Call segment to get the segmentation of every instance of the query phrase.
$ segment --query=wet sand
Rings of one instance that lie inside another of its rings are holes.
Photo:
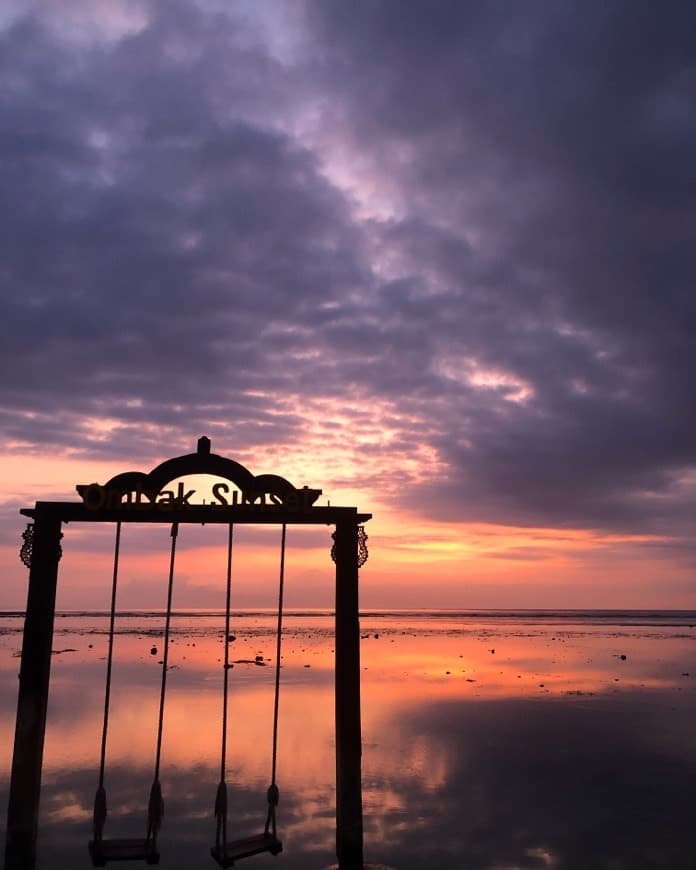
[[[366,859],[401,868],[521,868],[693,870],[696,865],[696,827],[692,819],[696,793],[696,618],[571,617],[369,614],[362,617],[363,783]],[[333,619],[307,614],[287,617],[282,657],[279,762],[281,856],[248,858],[248,867],[321,868],[334,863]],[[223,643],[221,618],[180,615],[173,620],[161,777],[166,807],[161,839],[162,868],[215,867],[208,853],[214,834],[213,806],[220,765]],[[66,615],[57,618],[44,770],[39,867],[85,868],[98,763],[107,640],[105,618]],[[118,620],[108,747],[109,836],[142,836],[153,761],[162,649],[162,619],[138,614]],[[273,616],[258,614],[236,619],[231,649],[228,779],[231,826],[239,837],[262,829],[270,767],[275,640]],[[4,823],[16,693],[21,620],[0,618],[0,810]]]

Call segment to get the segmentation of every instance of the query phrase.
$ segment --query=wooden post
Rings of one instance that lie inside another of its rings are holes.
[[[363,838],[361,770],[360,667],[360,645],[358,583],[358,533],[357,520],[351,519],[337,522],[335,537],[336,577],[335,631],[336,798],[337,827],[336,850],[340,870],[363,870]]]
[[[21,661],[14,748],[9,796],[5,858],[5,870],[34,870],[35,865],[42,764],[50,672],[58,563],[60,555],[61,521],[36,510]]]

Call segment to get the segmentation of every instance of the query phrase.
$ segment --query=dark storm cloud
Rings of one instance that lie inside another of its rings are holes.
[[[400,325],[428,322],[420,347],[432,364],[425,367],[412,350],[413,366],[400,374],[416,394],[432,392],[441,425],[434,441],[450,472],[427,497],[442,504],[441,514],[532,523],[666,527],[693,504],[693,491],[678,480],[696,459],[696,390],[693,340],[696,317],[694,222],[696,198],[694,99],[696,95],[696,17],[690,4],[673,3],[665,10],[648,3],[572,4],[434,3],[379,2],[349,9],[338,3],[310,6],[317,32],[334,47],[325,74],[348,104],[343,131],[370,154],[374,173],[390,173],[404,203],[381,227],[380,242],[400,264],[401,279],[382,288],[385,306]],[[471,390],[471,379],[451,377],[458,364],[464,377],[468,358],[507,377],[506,383]],[[514,401],[515,381],[532,393],[525,401]],[[446,378],[437,358],[449,360]]]
[[[243,389],[281,390],[304,373],[292,355],[312,347],[312,313],[333,300],[334,318],[346,308],[345,295],[363,277],[351,249],[352,231],[342,199],[319,175],[314,156],[277,130],[248,121],[245,102],[263,98],[268,112],[282,72],[268,73],[269,60],[248,50],[228,58],[237,30],[227,18],[211,21],[193,8],[175,4],[153,18],[148,28],[109,47],[93,47],[74,58],[36,18],[21,19],[3,36],[2,77],[9,85],[3,90],[2,193],[8,227],[0,243],[6,299],[2,338],[7,364],[3,367],[4,431],[10,440],[76,445],[85,440],[80,430],[84,416],[117,418],[130,435],[147,421],[175,428],[190,420],[240,417],[251,422],[248,440],[259,443],[253,422],[268,422],[269,402],[242,395]],[[281,433],[287,436],[300,421],[285,416]],[[118,432],[107,450],[119,454]]]
[[[311,3],[281,7],[299,29],[291,36],[278,24],[274,39],[250,17],[213,13],[208,5],[179,2],[146,6],[146,24],[116,39],[75,45],[37,14],[20,15],[0,37],[0,146],[3,217],[0,251],[3,304],[2,430],[5,440],[114,456],[156,456],[162,442],[189,450],[191,427],[236,445],[279,444],[302,438],[304,421],[279,401],[288,392],[302,399],[360,397],[367,406],[386,400],[403,415],[393,443],[406,453],[425,442],[440,460],[431,482],[410,493],[431,514],[447,518],[616,529],[674,530],[695,503],[686,475],[696,461],[694,234],[696,123],[696,17],[690,5],[556,3]],[[109,437],[91,436],[84,420],[118,420]],[[399,488],[376,475],[373,481],[390,493]],[[345,189],[353,157],[361,169]]]

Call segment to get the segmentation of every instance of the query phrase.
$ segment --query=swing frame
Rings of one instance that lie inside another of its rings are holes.
[[[35,870],[42,768],[57,586],[63,524],[73,523],[117,523],[311,525],[335,526],[332,554],[335,562],[335,727],[336,749],[336,851],[339,868],[363,867],[363,841],[361,772],[360,671],[358,584],[360,527],[373,516],[354,507],[315,506],[320,490],[298,489],[280,476],[269,474],[254,476],[242,464],[210,452],[210,439],[201,437],[196,452],[165,461],[148,473],[126,472],[111,479],[106,485],[77,486],[82,502],[39,502],[19,512],[34,521],[22,547],[22,558],[30,569],[22,647],[16,722],[6,829],[5,870]],[[183,493],[164,502],[156,497],[170,481],[195,473],[225,478],[242,491],[242,503],[192,504]]]

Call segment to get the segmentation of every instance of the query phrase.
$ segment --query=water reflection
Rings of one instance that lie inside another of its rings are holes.
[[[696,745],[692,724],[696,706],[696,641],[690,629],[512,622],[501,624],[382,617],[363,620],[362,648],[365,830],[368,857],[407,870],[424,867],[508,870],[520,868],[693,870],[696,863],[693,817]],[[289,620],[282,661],[278,780],[281,787],[279,824],[285,849],[279,857],[261,856],[249,860],[249,867],[320,868],[334,861],[333,635],[331,619],[299,617]],[[214,837],[213,805],[219,772],[222,695],[222,647],[219,622],[192,617],[175,621],[164,726],[162,773],[167,813],[161,835],[162,867],[214,866],[207,853]],[[106,649],[105,623],[77,617],[60,621],[55,647],[54,655],[41,814],[40,867],[85,869],[98,762]],[[142,836],[154,756],[161,655],[160,627],[154,622],[135,617],[122,625],[116,643],[108,750],[109,835]],[[231,831],[240,836],[259,831],[265,818],[265,792],[270,775],[274,649],[272,620],[254,616],[236,627],[232,658],[239,660],[231,674],[228,771]],[[11,748],[19,635],[7,621],[0,622],[0,741]],[[4,750],[1,813],[5,813],[10,748]]]
[[[450,867],[458,856],[466,867],[643,868],[694,867],[693,803],[696,748],[693,738],[684,742],[684,722],[676,722],[668,698],[646,704],[638,695],[624,711],[552,702],[494,701],[463,706],[448,702],[430,707],[427,716],[417,713],[400,722],[400,742],[421,741],[426,731],[434,745],[449,747],[449,767],[445,781],[434,791],[416,777],[396,778],[395,784],[404,798],[405,808],[380,819],[379,837],[386,839],[393,830],[388,851],[399,866],[417,866],[418,858],[435,866]]]

